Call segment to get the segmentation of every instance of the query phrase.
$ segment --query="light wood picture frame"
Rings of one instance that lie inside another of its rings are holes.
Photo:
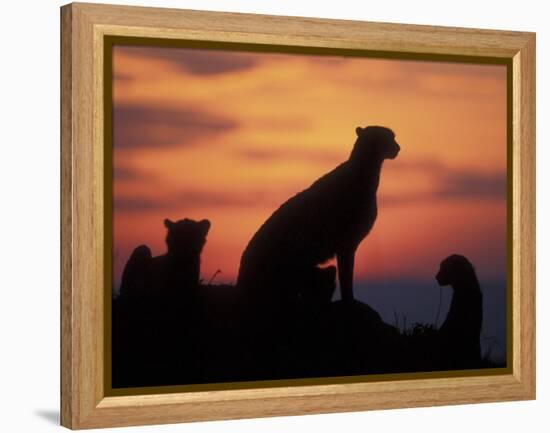
[[[535,373],[535,33],[350,21],[77,3],[61,7],[61,425],[75,429],[320,413],[535,399]],[[452,59],[458,56],[471,60],[490,58],[509,65],[508,168],[509,244],[510,248],[508,302],[509,326],[508,367],[505,371],[470,374],[421,375],[396,378],[377,376],[361,381],[355,379],[294,384],[290,381],[276,386],[259,382],[247,387],[211,387],[158,393],[110,394],[106,371],[106,355],[110,351],[107,333],[110,300],[106,296],[106,262],[110,257],[106,243],[111,208],[107,200],[110,177],[104,170],[111,157],[105,146],[105,136],[109,126],[105,108],[105,56],[108,39],[117,37],[151,38],[161,40],[240,44],[311,49],[353,50],[390,58],[409,55]]]

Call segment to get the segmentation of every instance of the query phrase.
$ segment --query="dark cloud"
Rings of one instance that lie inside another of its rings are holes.
[[[136,169],[136,168],[125,166],[119,166],[115,165],[112,172],[113,180],[120,181],[130,181],[148,179],[150,180],[153,176],[151,173]]]
[[[317,55],[311,56],[305,55],[304,57],[311,63],[315,65],[338,66],[344,65],[354,58],[349,57],[333,55]]]
[[[399,71],[402,79],[409,80],[424,76],[466,76],[470,78],[502,78],[506,71],[506,65],[486,64],[479,64],[428,60],[430,61],[400,59],[368,58],[362,58],[366,60],[366,67],[368,67],[368,63],[376,63],[380,62],[394,65],[395,70]],[[338,66],[347,64],[351,61],[361,60],[361,57],[356,57],[328,55],[329,56],[304,56],[305,59],[309,57],[309,61],[317,65]]]
[[[390,194],[378,194],[377,200],[380,206],[403,206],[412,204],[416,204],[427,201],[434,201],[433,193],[427,192],[421,193],[415,192],[410,193]]]
[[[132,80],[132,76],[129,74],[118,71],[114,73],[113,78],[114,81],[123,82],[127,82]]]
[[[186,146],[191,145],[201,139],[226,132],[237,127],[236,121],[214,114],[195,109],[176,108],[157,108],[140,105],[115,104],[113,108],[113,144],[115,148],[138,148],[147,147],[153,149],[159,147],[168,147],[178,145]]]
[[[506,69],[504,65],[471,64],[429,61],[410,61],[393,59],[382,59],[354,58],[353,61],[364,61],[365,74],[351,77],[345,73],[338,73],[339,63],[335,62],[333,66],[335,71],[330,80],[356,88],[367,86],[373,90],[378,89],[390,98],[397,97],[402,98],[406,95],[420,94],[424,97],[435,97],[474,98],[481,95],[487,95],[503,94],[506,87]],[[375,63],[382,64],[377,67]]]
[[[506,87],[506,65],[472,64],[428,61],[420,62],[415,61],[408,65],[404,62],[399,63],[401,72],[403,86],[431,95],[440,96],[467,97],[473,95],[488,94],[492,95],[499,90],[494,86],[488,85],[489,82],[499,83],[503,92]],[[454,79],[459,83],[465,79],[469,80],[472,84],[466,85],[462,84],[452,85]],[[437,80],[441,77],[445,80]]]
[[[506,200],[507,186],[506,171],[489,172],[491,173],[465,169],[450,167],[435,160],[424,160],[400,165],[393,174],[398,176],[398,171],[409,170],[427,173],[431,178],[433,188],[429,191],[423,192],[413,192],[396,195],[384,195],[380,196],[380,202],[386,205],[401,205],[425,201],[473,199],[488,200]]]
[[[474,198],[502,200],[506,198],[507,186],[506,172],[494,173],[482,173],[465,170],[461,171],[450,172],[443,175],[442,184],[434,193],[435,197],[448,198]]]
[[[243,52],[200,49],[193,49],[158,47],[118,46],[116,50],[133,56],[159,59],[168,62],[175,68],[181,71],[197,75],[214,75],[233,72],[250,69],[256,67],[261,61],[261,55]]]
[[[167,208],[165,201],[151,198],[139,197],[126,197],[113,197],[113,210],[116,212],[134,212],[153,211]]]
[[[312,163],[334,163],[343,162],[341,154],[334,152],[314,150],[301,149],[296,145],[296,149],[290,150],[273,149],[262,147],[252,148],[238,151],[236,156],[255,162],[304,161]]]
[[[435,161],[433,166],[420,161],[417,166],[416,170],[427,171],[432,179],[433,188],[428,191],[417,192],[413,190],[399,194],[381,194],[379,198],[380,204],[384,206],[397,206],[447,200],[471,200],[498,201],[506,199],[507,185],[506,172],[487,173],[473,170],[447,167]],[[131,212],[166,210],[168,212],[176,210],[180,212],[188,209],[220,207],[249,208],[259,206],[267,206],[276,207],[298,192],[281,189],[268,191],[262,190],[252,190],[236,193],[228,191],[211,191],[196,189],[177,190],[170,194],[157,197],[124,196],[114,197],[114,207],[116,211]],[[267,159],[271,160],[280,156],[285,159],[293,157],[286,152],[279,152],[257,150],[255,154],[248,153],[245,157],[257,160]],[[117,169],[119,178],[135,179],[135,176],[144,176],[139,172],[123,168]],[[329,153],[317,159],[320,161],[333,163],[336,156]],[[298,152],[299,157],[312,161],[312,156]],[[409,163],[405,169],[413,170],[415,163]]]
[[[115,197],[113,201],[114,207],[116,211],[125,212],[135,212],[164,210],[169,211],[201,208],[208,207],[250,207],[267,204],[266,195],[261,191],[250,191],[242,193],[236,193],[194,190],[187,190],[185,191],[177,191],[172,194],[156,198],[146,197],[127,196]]]
[[[262,201],[262,195],[260,191],[250,191],[242,193],[219,192],[209,191],[188,190],[178,193],[176,198],[184,207],[207,207],[211,206],[218,207],[231,207],[252,206],[255,204],[260,204]]]
[[[479,64],[463,63],[440,61],[420,61],[414,60],[409,62],[403,61],[395,61],[402,71],[407,74],[426,75],[431,76],[435,75],[444,76],[466,76],[470,78],[500,78],[505,77],[506,71],[506,65]]]
[[[298,117],[294,116],[292,117],[262,117],[251,119],[250,121],[255,128],[270,129],[281,130],[279,129],[292,130],[303,130],[307,128],[311,125],[311,120],[304,117]]]
[[[395,171],[395,173],[405,171],[410,171],[434,173],[441,174],[439,173],[445,172],[451,168],[438,159],[432,158],[424,158],[422,159],[404,159],[402,160],[398,159],[385,166],[384,167],[384,171]]]

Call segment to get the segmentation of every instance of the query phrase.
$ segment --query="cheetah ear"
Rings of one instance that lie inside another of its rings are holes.
[[[175,223],[173,222],[169,219],[165,219],[164,222],[165,227],[168,229],[170,229],[174,227]]]
[[[355,131],[357,136],[359,137],[363,131],[363,128],[362,128],[358,126]]]
[[[205,219],[203,219],[198,223],[199,225],[203,236],[206,236],[210,228],[211,224],[209,220]]]

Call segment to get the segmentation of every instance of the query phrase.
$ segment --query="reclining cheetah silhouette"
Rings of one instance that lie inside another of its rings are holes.
[[[377,192],[383,160],[396,158],[400,150],[394,134],[390,129],[380,126],[356,127],[357,138],[349,159],[313,183],[310,187],[291,198],[279,207],[255,234],[242,254],[237,284],[247,290],[250,295],[271,302],[295,302],[304,298],[330,300],[334,291],[336,270],[333,266],[326,268],[318,267],[336,256],[342,300],[353,301],[353,276],[355,252],[361,242],[371,230],[377,217]]]

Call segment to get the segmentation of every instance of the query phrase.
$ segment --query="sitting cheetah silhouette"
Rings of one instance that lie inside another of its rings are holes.
[[[176,294],[183,289],[196,287],[199,283],[200,271],[200,258],[202,250],[206,242],[206,236],[210,228],[210,222],[206,219],[198,222],[187,218],[176,222],[165,218],[164,225],[168,229],[166,239],[167,253],[153,258],[148,246],[140,245],[133,251],[123,271],[120,292],[121,299],[145,295],[153,289],[158,294],[167,295]]]
[[[141,245],[134,249],[127,262],[123,271],[119,296],[113,302],[113,382],[120,386],[130,386],[174,383],[173,379],[185,383],[187,376],[196,374],[202,360],[199,349],[203,328],[198,325],[201,311],[200,296],[200,258],[210,226],[209,220],[196,221],[185,219],[175,222],[165,218],[167,253],[153,258],[149,246]]]
[[[479,367],[481,360],[480,336],[483,317],[483,298],[480,286],[474,267],[466,257],[454,253],[442,261],[436,279],[440,286],[451,286],[453,293],[450,308],[445,321],[438,331],[441,351],[446,368],[451,369],[474,368]]]
[[[291,198],[279,207],[255,234],[242,254],[237,285],[248,290],[251,296],[257,296],[270,302],[295,302],[305,298],[322,298],[329,302],[334,290],[336,269],[332,266],[324,268],[318,267],[336,256],[341,293],[344,301],[353,301],[353,274],[356,249],[372,228],[377,216],[377,192],[383,160],[396,158],[400,150],[394,134],[389,128],[378,126],[356,127],[357,138],[349,159],[313,183],[310,187]]]

